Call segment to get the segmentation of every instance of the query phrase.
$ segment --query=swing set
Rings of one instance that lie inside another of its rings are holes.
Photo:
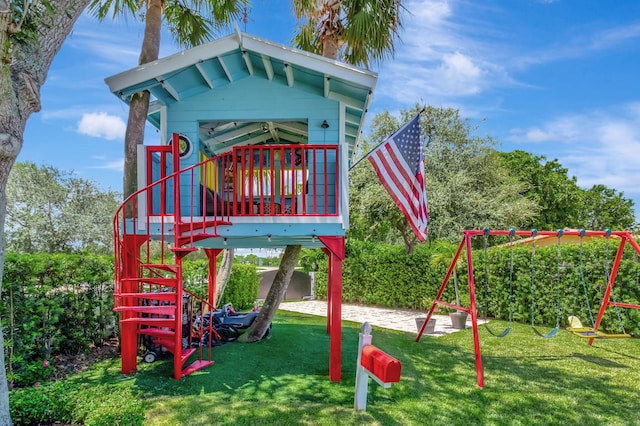
[[[509,325],[503,332],[496,333],[487,328],[491,334],[497,337],[504,337],[512,330],[513,258],[513,245],[514,237],[530,237],[532,241],[531,281],[532,285],[532,307],[531,326],[535,333],[544,338],[550,338],[556,335],[560,328],[561,302],[560,288],[561,272],[561,237],[566,236],[580,236],[580,273],[585,295],[587,294],[584,278],[582,252],[582,242],[584,237],[599,237],[606,238],[607,259],[605,268],[606,284],[597,317],[592,322],[592,327],[584,327],[576,316],[569,317],[569,332],[588,339],[588,344],[592,345],[594,339],[630,337],[623,329],[621,334],[608,334],[597,330],[608,307],[614,307],[622,324],[622,319],[619,313],[619,308],[640,309],[640,304],[617,302],[613,295],[613,289],[625,248],[628,243],[640,256],[640,247],[629,231],[617,231],[563,230],[551,231],[525,230],[496,230],[485,229],[481,230],[464,230],[463,236],[435,298],[427,314],[425,322],[418,332],[416,342],[419,342],[431,317],[438,306],[452,308],[470,315],[473,333],[477,383],[480,388],[484,388],[484,379],[478,327],[478,320],[476,298],[476,289],[472,251],[472,238],[484,235],[485,241],[483,248],[486,254],[488,236],[508,236],[510,249],[509,274]],[[556,290],[557,315],[556,326],[549,332],[545,334],[535,328],[535,267],[534,258],[536,237],[553,236],[557,237],[558,268]],[[445,301],[442,297],[461,255],[464,249],[467,261],[469,296],[470,301],[468,307]],[[610,272],[608,254],[610,237],[620,239]],[[485,255],[485,276],[488,276],[486,261]]]

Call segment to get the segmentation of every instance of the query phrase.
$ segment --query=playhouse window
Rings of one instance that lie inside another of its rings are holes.
[[[260,196],[260,194],[267,196],[272,196],[273,194],[272,177],[271,170],[253,170],[253,177],[247,173],[244,176],[243,185],[245,194],[251,194],[254,196]]]
[[[301,169],[294,169],[293,174],[291,169],[284,169],[284,179],[282,185],[283,191],[285,196],[295,196],[303,194],[303,188],[305,181],[305,176],[306,172]],[[295,181],[291,181],[295,179]]]
[[[268,169],[264,170],[253,170],[253,174],[245,174],[243,182],[244,190],[244,194],[251,194],[256,197],[261,196],[278,196],[282,195],[289,196],[293,196],[302,195],[307,171],[302,169],[296,169],[286,168],[281,170],[273,170]]]

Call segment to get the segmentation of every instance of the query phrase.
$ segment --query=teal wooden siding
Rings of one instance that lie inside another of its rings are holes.
[[[278,81],[271,81],[257,77],[249,76],[231,85],[227,85],[217,90],[204,93],[168,106],[167,111],[167,131],[184,134],[194,142],[198,141],[198,122],[202,120],[239,121],[265,121],[306,120],[308,125],[308,143],[313,144],[338,144],[338,127],[340,112],[340,105],[337,101],[318,96],[317,90],[302,83],[298,83],[291,87]],[[309,164],[310,173],[315,166],[326,176],[330,184],[329,195],[335,195],[335,173],[326,173],[326,170],[335,170],[335,158],[330,158],[326,166],[320,162],[315,165]],[[316,191],[318,195],[315,205],[319,212],[325,210],[323,185],[316,185]],[[200,162],[197,148],[188,158],[181,158],[181,167],[186,167]],[[191,182],[182,178],[181,191],[187,197],[191,190]],[[187,214],[190,204],[185,197],[181,204],[183,214]],[[313,200],[307,197],[307,211],[314,207]],[[328,212],[337,213],[337,206],[329,205]],[[320,126],[325,119],[329,124],[329,128],[324,129]]]

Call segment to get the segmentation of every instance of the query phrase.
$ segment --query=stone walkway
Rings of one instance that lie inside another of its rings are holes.
[[[426,318],[426,312],[401,309],[381,308],[342,304],[342,319],[360,323],[368,322],[373,326],[413,333],[417,334],[418,330],[416,323],[416,318]],[[281,302],[279,309],[282,310],[296,312],[320,316],[326,316],[327,312],[327,302],[318,300],[307,300],[309,301],[291,302]],[[438,336],[458,331],[451,326],[451,321],[448,315],[439,315],[435,314],[431,317],[436,319],[435,332],[428,334],[432,336]],[[471,327],[471,320],[468,316],[467,323],[467,328]]]

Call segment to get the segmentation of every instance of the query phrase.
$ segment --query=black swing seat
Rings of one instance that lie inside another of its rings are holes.
[[[588,338],[596,338],[600,339],[613,338],[630,338],[631,336],[625,333],[615,334],[611,334],[602,332],[589,327],[584,327],[579,318],[575,316],[568,316],[569,327],[566,329],[573,334],[579,337]]]

